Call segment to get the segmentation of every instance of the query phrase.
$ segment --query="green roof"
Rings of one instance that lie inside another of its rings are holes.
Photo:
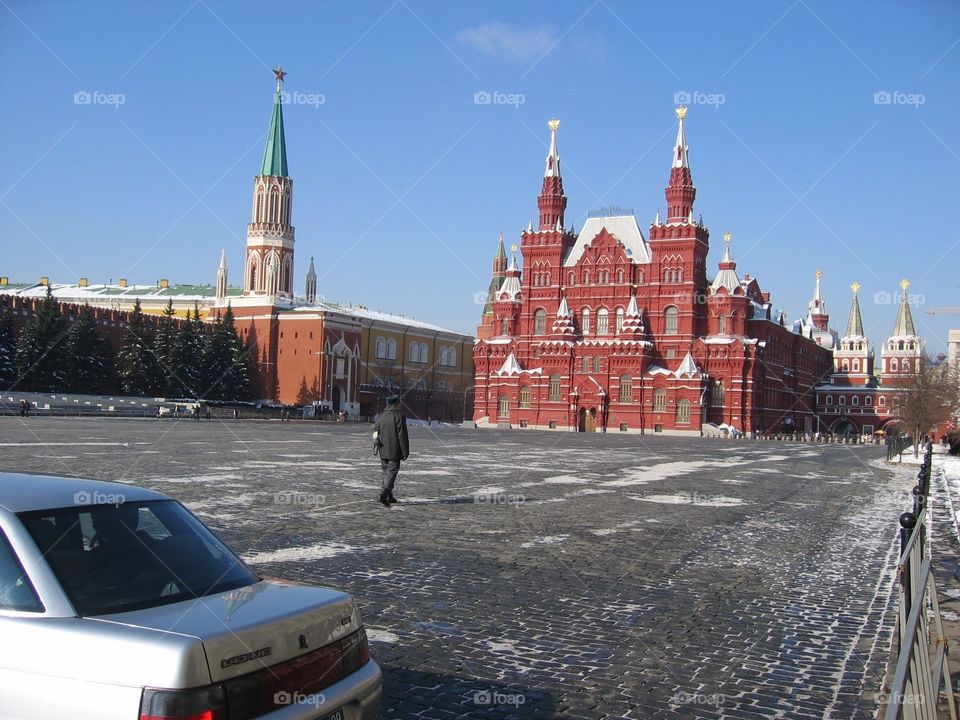
[[[274,103],[260,175],[280,177],[289,177],[288,173],[282,109],[281,95],[279,89],[275,96]]]

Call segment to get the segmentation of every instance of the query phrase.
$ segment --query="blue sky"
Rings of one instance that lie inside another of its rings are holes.
[[[548,138],[546,121],[556,114],[568,207],[567,225],[581,226],[587,213],[607,203],[634,208],[643,228],[662,210],[675,128],[675,99],[690,96],[687,132],[699,212],[712,233],[711,274],[721,256],[723,232],[731,231],[738,270],[754,275],[792,319],[804,314],[820,267],[833,326],[844,330],[852,281],[860,281],[865,325],[874,343],[882,342],[893,326],[899,279],[909,277],[917,327],[934,354],[944,349],[947,328],[960,326],[960,316],[926,314],[931,307],[960,306],[960,233],[953,215],[960,181],[960,97],[960,5],[954,2],[710,2],[656,3],[558,0],[548,3],[419,1],[284,3],[173,0],[155,3],[0,0],[0,92],[4,162],[0,164],[0,274],[19,281],[129,278],[133,282],[213,283],[221,248],[226,248],[232,283],[239,282],[253,177],[259,168],[272,100],[274,65],[283,64],[293,101],[284,108],[290,172],[294,179],[298,293],[311,255],[316,258],[321,295],[471,331],[480,317],[475,295],[485,289],[499,231],[511,243],[534,216]]]

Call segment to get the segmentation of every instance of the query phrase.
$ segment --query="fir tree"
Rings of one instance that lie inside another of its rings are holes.
[[[173,384],[169,392],[175,397],[198,398],[201,394],[203,352],[205,343],[205,338],[197,304],[194,309],[181,324],[174,340],[171,362]]]
[[[100,390],[105,376],[106,365],[104,355],[104,344],[99,332],[98,324],[91,307],[86,304],[79,308],[75,319],[67,335],[66,346],[69,359],[69,387],[72,392],[85,393],[94,393]]]
[[[44,392],[61,392],[67,389],[67,369],[65,346],[66,324],[60,312],[59,304],[53,298],[51,288],[48,284],[45,297],[41,301],[33,317],[20,334],[15,353],[15,362],[20,380],[18,384],[23,388]]]
[[[171,298],[162,313],[160,324],[156,337],[154,352],[159,368],[157,383],[159,391],[166,395],[175,395],[178,388],[177,368],[175,362],[175,351],[177,332],[175,321],[175,312]]]
[[[206,390],[205,397],[212,399],[246,399],[249,394],[249,372],[246,350],[236,331],[232,309],[229,304],[224,314],[216,319],[210,333],[204,357],[204,386]]]
[[[9,307],[3,307],[0,311],[0,390],[6,390],[12,388],[18,376],[15,361],[15,353],[16,347],[13,326],[13,313]]]
[[[152,390],[156,364],[153,358],[152,347],[152,334],[146,322],[138,299],[135,304],[124,333],[121,345],[116,358],[118,379],[122,391],[127,394],[142,395]]]

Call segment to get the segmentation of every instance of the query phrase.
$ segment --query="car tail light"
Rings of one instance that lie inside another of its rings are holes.
[[[182,690],[144,689],[141,700],[139,720],[228,720],[223,686],[214,685],[204,687]]]
[[[343,668],[343,673],[345,676],[357,671],[361,667],[370,660],[370,653],[368,641],[364,627],[360,630],[348,636],[340,641],[341,645]]]

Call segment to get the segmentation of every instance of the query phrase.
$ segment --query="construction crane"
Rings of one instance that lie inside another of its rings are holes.
[[[960,307],[941,307],[937,308],[933,308],[926,310],[926,314],[932,315],[945,314],[960,314]]]

